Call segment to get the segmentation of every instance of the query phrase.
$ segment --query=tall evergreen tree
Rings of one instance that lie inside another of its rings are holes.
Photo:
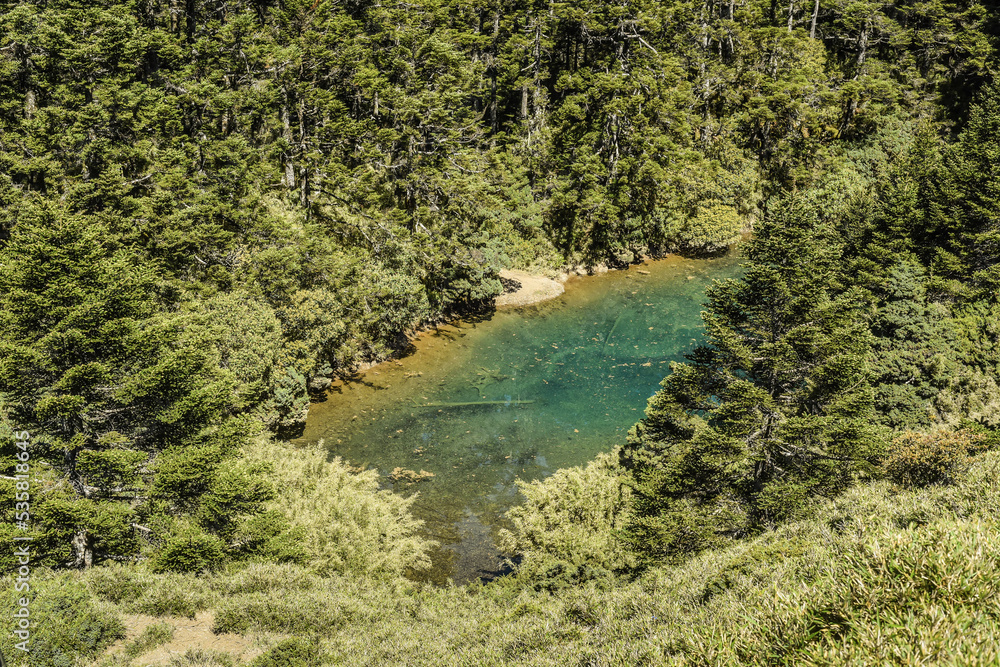
[[[872,332],[875,337],[872,352],[873,383],[875,387],[876,420],[896,429],[924,428],[932,422],[932,399],[947,386],[956,372],[956,335],[946,306],[929,301],[923,283],[925,276],[920,266],[913,263],[900,263],[892,272],[883,289],[883,300],[872,326]]]
[[[1000,286],[1000,85],[992,84],[984,89],[978,102],[971,110],[967,123],[956,142],[946,153],[943,169],[942,198],[951,219],[948,241],[937,261],[939,271],[970,279],[976,285],[994,291]]]
[[[831,496],[847,486],[874,452],[876,437],[870,425],[872,392],[867,358],[871,342],[866,323],[866,307],[857,290],[839,290],[838,269],[841,244],[831,230],[793,198],[783,204],[750,244],[744,277],[713,285],[704,317],[707,341],[690,354],[688,363],[675,364],[650,402],[644,419],[631,431],[621,459],[634,478],[636,516],[626,536],[639,549],[653,555],[671,555],[701,548],[726,535],[740,535],[795,515],[811,496]]]

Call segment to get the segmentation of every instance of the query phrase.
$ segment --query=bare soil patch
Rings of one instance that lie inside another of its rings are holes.
[[[108,653],[114,653],[122,650],[126,642],[136,638],[149,626],[156,623],[167,623],[175,627],[172,640],[153,649],[135,659],[132,664],[139,667],[167,665],[172,657],[182,655],[189,649],[200,649],[227,653],[235,659],[246,661],[251,660],[262,652],[250,638],[235,634],[213,634],[211,630],[214,618],[212,612],[201,612],[193,619],[173,617],[156,617],[145,615],[125,615],[122,619],[126,627],[126,639],[109,648]]]
[[[500,272],[501,278],[506,285],[508,280],[521,285],[515,291],[502,294],[495,299],[497,308],[506,307],[520,307],[536,303],[557,297],[565,291],[562,283],[547,277],[528,273],[521,271],[505,270]]]

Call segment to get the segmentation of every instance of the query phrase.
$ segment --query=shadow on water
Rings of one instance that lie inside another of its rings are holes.
[[[502,557],[495,545],[496,531],[505,525],[504,513],[520,500],[516,480],[542,479],[561,467],[579,465],[623,442],[628,429],[641,417],[647,401],[669,370],[669,363],[681,359],[702,337],[700,314],[706,288],[713,280],[737,275],[739,258],[730,255],[707,260],[672,257],[600,276],[570,279],[561,298],[512,311],[505,310],[432,328],[414,339],[411,354],[382,364],[330,388],[329,400],[312,405],[302,442],[324,442],[331,454],[380,471],[386,488],[393,488],[386,474],[397,467],[434,475],[399,492],[420,492],[413,511],[424,523],[424,535],[441,543],[433,555],[434,569],[420,578],[442,584],[449,579],[460,583],[501,572]]]

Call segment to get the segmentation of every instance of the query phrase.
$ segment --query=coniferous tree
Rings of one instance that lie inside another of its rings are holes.
[[[937,257],[936,267],[940,272],[971,280],[975,285],[994,291],[1000,284],[1000,172],[1000,86],[993,84],[984,89],[978,102],[970,112],[968,121],[957,141],[946,154],[943,167],[942,199],[951,223],[945,246]]]
[[[884,299],[872,324],[873,341],[872,354],[873,383],[875,388],[875,416],[878,421],[895,429],[926,428],[932,423],[932,399],[951,382],[957,373],[956,350],[956,335],[946,306],[929,301],[923,283],[925,277],[921,268],[913,263],[900,263],[892,272],[884,288]]]
[[[871,343],[865,320],[865,305],[858,290],[838,290],[839,241],[830,229],[794,199],[785,202],[750,244],[744,277],[713,285],[704,318],[707,341],[690,353],[688,363],[676,364],[650,403],[645,417],[632,431],[621,459],[634,477],[636,518],[627,531],[628,540],[647,555],[674,555],[701,548],[724,536],[742,534],[799,514],[812,496],[832,496],[847,486],[875,452],[877,438],[870,425],[872,394],[867,356]]]

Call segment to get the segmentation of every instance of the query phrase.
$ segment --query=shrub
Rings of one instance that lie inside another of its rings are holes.
[[[416,535],[421,523],[411,515],[410,507],[416,497],[406,498],[378,488],[378,472],[373,470],[355,474],[338,458],[328,461],[328,452],[323,446],[298,449],[275,443],[260,442],[245,449],[246,465],[261,463],[272,465],[280,498],[267,504],[266,509],[281,513],[299,537],[303,555],[302,562],[318,573],[326,575],[337,572],[386,578],[402,575],[408,569],[421,570],[430,566],[428,551],[435,544]]]
[[[327,581],[310,572],[305,567],[284,563],[249,563],[239,568],[214,574],[206,580],[209,587],[223,596],[231,596],[255,593],[272,593],[277,590],[309,590],[317,587]]]
[[[680,235],[682,241],[685,247],[696,250],[712,251],[733,243],[737,241],[744,226],[744,222],[736,210],[731,206],[722,204],[718,202],[710,202],[698,208],[698,213],[686,222]]]
[[[137,600],[142,596],[145,587],[139,579],[137,570],[133,567],[127,567],[120,565],[112,565],[105,567],[93,568],[88,573],[88,585],[92,593],[99,598],[117,604]]]
[[[772,527],[785,522],[804,518],[808,516],[812,509],[809,486],[800,482],[779,480],[767,483],[756,497],[755,508],[758,515],[756,518],[759,524]]]
[[[981,437],[967,430],[928,433],[905,433],[894,440],[883,465],[887,477],[894,482],[906,487],[921,487],[933,484],[953,484],[968,470],[970,450],[976,447]]]
[[[526,571],[522,578],[529,580],[535,591],[542,591],[555,592],[563,589],[582,585],[588,582],[595,582],[599,589],[608,589],[613,584],[614,578],[611,572],[605,569],[585,564],[579,566],[559,560],[548,560],[534,563],[531,569]]]
[[[200,580],[190,575],[175,573],[152,574],[143,567],[112,566],[92,569],[83,574],[89,588],[96,597],[118,605],[132,612],[160,616],[176,616],[194,618],[196,612],[207,608],[212,600],[212,593],[200,585]]]
[[[508,511],[507,516],[513,524],[512,530],[501,530],[500,547],[510,555],[523,554],[522,571],[534,569],[532,561],[537,560],[540,567],[548,568],[553,560],[572,566],[588,566],[603,571],[627,569],[634,564],[632,556],[622,546],[616,535],[628,516],[629,490],[621,485],[615,454],[602,454],[586,466],[559,470],[547,479],[533,482],[517,481],[518,486],[525,499],[524,503]]]
[[[220,565],[225,556],[224,546],[217,537],[192,530],[184,534],[173,537],[166,544],[152,559],[153,572],[197,572],[213,569]]]
[[[309,639],[293,637],[280,642],[252,662],[250,667],[317,667],[321,664],[322,656],[318,639],[314,638]]]
[[[73,667],[85,659],[93,659],[114,642],[125,637],[125,629],[121,620],[94,599],[83,586],[70,581],[60,580],[36,580],[30,582],[35,595],[31,601],[30,651],[32,667]],[[5,654],[9,656],[18,654],[10,650],[13,634],[7,630],[4,634],[2,647]],[[12,609],[14,605],[6,604],[5,608]]]
[[[331,602],[329,595],[320,592],[314,593],[287,592],[279,599],[270,592],[228,598],[216,612],[212,630],[216,633],[228,633],[245,634],[252,630],[291,633],[328,632],[343,625],[345,621],[355,611]]]
[[[176,590],[168,590],[160,588],[155,593],[144,596],[131,607],[137,612],[159,617],[164,616],[181,617],[193,619],[198,611],[205,608],[184,591]]]

